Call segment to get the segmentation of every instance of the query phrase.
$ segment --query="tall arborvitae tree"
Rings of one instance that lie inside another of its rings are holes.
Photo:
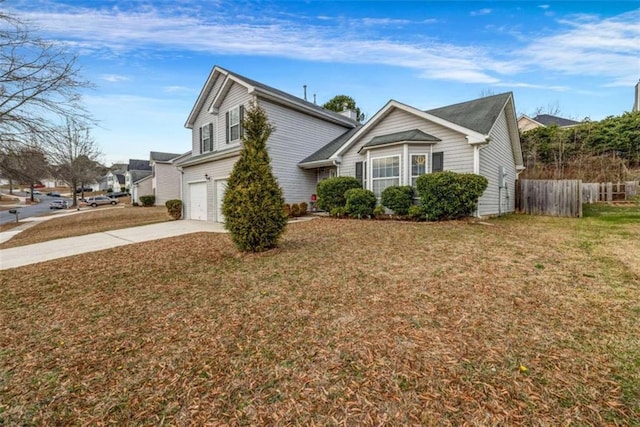
[[[243,147],[239,159],[235,164],[227,184],[222,210],[225,217],[225,226],[230,232],[232,239],[239,250],[246,252],[261,252],[275,247],[285,228],[287,221],[284,211],[284,202],[282,191],[273,175],[266,146],[266,142],[274,129],[268,121],[265,111],[254,102],[245,113],[243,124]]]

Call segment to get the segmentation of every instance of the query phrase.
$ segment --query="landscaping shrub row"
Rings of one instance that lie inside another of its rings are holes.
[[[292,218],[304,216],[308,213],[308,205],[306,202],[302,202],[299,204],[296,203],[292,204],[284,204],[284,213],[288,218]]]
[[[478,200],[488,186],[486,177],[474,174],[462,174],[449,171],[420,175],[416,183],[416,193],[412,186],[397,186],[387,187],[381,194],[380,204],[372,191],[361,188],[360,182],[354,177],[339,177],[326,179],[319,183],[317,189],[319,208],[329,212],[333,217],[378,218],[386,217],[386,210],[392,211],[396,217],[419,221],[424,220],[434,221],[461,218],[472,215],[477,207]],[[413,204],[416,194],[419,198],[418,204]]]

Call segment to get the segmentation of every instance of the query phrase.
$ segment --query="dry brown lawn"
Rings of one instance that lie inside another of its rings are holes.
[[[40,223],[21,232],[8,241],[0,244],[0,249],[27,245],[61,238],[81,235],[161,222],[170,220],[165,207],[132,207],[128,206],[114,208],[108,207],[86,208],[90,211],[47,220]],[[11,228],[8,223],[1,231],[5,231]]]
[[[490,225],[457,222],[434,224],[322,219],[290,225],[279,249],[256,255],[240,255],[225,234],[196,234],[120,248],[2,272],[0,308],[0,424],[75,425],[555,425],[638,425],[640,417],[640,277],[635,266],[640,258],[640,223],[515,216],[490,221]]]

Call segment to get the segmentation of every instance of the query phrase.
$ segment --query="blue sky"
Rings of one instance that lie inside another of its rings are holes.
[[[351,95],[369,118],[391,98],[425,110],[471,99],[490,93],[514,92],[517,113],[533,114],[537,108],[559,108],[562,117],[599,119],[632,110],[634,86],[640,78],[640,1],[508,1],[504,2],[456,1],[272,1],[268,2],[209,0],[6,0],[2,8],[32,22],[43,37],[68,43],[70,51],[78,54],[83,77],[95,83],[95,89],[85,91],[84,101],[99,123],[92,133],[104,153],[103,160],[108,164],[133,158],[147,159],[150,151],[184,152],[190,149],[190,133],[183,125],[212,67],[216,64],[255,80],[301,97],[306,83],[308,98],[322,104],[338,93]]]

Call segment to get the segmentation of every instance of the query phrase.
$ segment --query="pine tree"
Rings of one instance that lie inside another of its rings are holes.
[[[279,239],[284,231],[287,221],[284,211],[284,199],[280,188],[272,172],[269,156],[266,147],[266,142],[271,134],[275,130],[269,122],[265,111],[254,102],[245,113],[243,124],[243,146],[239,159],[235,164],[227,184],[222,210],[225,217],[225,225],[238,249],[245,252],[260,252],[276,247]]]

